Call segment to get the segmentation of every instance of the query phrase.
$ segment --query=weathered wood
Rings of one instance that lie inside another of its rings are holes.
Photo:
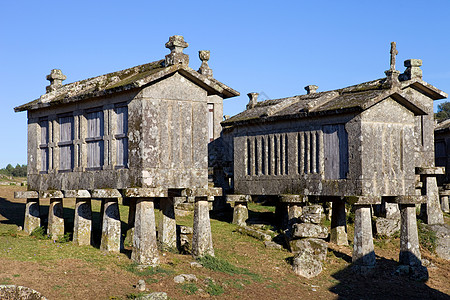
[[[72,146],[73,140],[73,119],[72,115],[67,117],[60,117],[59,119],[60,135],[60,139],[58,144],[60,149],[60,170],[71,170],[73,167],[73,144]]]

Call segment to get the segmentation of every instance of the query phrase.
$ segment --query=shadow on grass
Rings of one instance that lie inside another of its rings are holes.
[[[8,220],[1,221],[1,223],[6,224],[14,224],[18,226],[23,226],[24,220],[25,203],[22,203],[12,202],[4,198],[0,198],[0,215],[1,215],[7,219]]]
[[[365,274],[361,274],[355,267],[358,263],[349,265],[348,267],[333,274],[331,276],[340,282],[329,289],[333,293],[337,295],[337,299],[383,299],[381,300],[394,299],[450,299],[450,296],[429,287],[423,281],[419,281],[408,275],[399,275],[395,272],[399,266],[397,261],[376,256],[376,266],[370,271]],[[332,250],[337,257],[342,257],[346,262],[351,262],[351,257],[345,254]]]

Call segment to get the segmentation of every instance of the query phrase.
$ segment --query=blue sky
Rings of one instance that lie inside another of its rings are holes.
[[[391,40],[398,43],[397,70],[404,71],[403,61],[410,58],[423,59],[423,79],[445,92],[450,93],[450,27],[449,23],[450,1],[310,1],[146,1],[3,1],[0,11],[0,168],[9,163],[26,163],[26,113],[13,113],[14,107],[35,99],[44,93],[48,82],[45,78],[51,69],[60,68],[67,77],[68,83],[164,58],[169,51],[163,46],[171,35],[183,35],[190,45],[185,51],[190,57],[190,66],[195,69],[199,68],[198,50],[211,50],[209,65],[213,69],[215,78],[238,90],[242,96],[224,101],[224,114],[233,115],[243,110],[248,100],[246,93],[257,92],[269,98],[278,98],[306,93],[302,87],[311,84],[319,85],[319,91],[335,89],[382,77],[389,66],[389,49]]]

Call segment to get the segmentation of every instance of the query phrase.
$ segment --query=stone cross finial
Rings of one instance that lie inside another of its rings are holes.
[[[255,107],[257,103],[257,99],[259,95],[259,93],[254,93],[254,92],[252,93],[248,93],[247,96],[249,97],[249,101],[246,107],[246,109],[249,109]]]
[[[314,85],[309,85],[303,88],[307,91],[307,94],[311,94],[316,93],[316,92],[318,88],[318,86]]]
[[[396,44],[395,42],[391,42],[390,59],[390,70],[395,70],[396,56],[398,53],[398,52],[396,48]]]
[[[46,87],[46,89],[47,93],[55,90],[62,86],[62,81],[63,81],[67,78],[62,72],[60,69],[52,69],[49,75],[47,75],[46,79],[50,81],[50,85]]]
[[[183,49],[188,47],[189,45],[188,43],[184,41],[184,36],[175,35],[170,37],[169,36],[169,40],[165,45],[165,47],[171,50],[171,53],[165,56],[165,67],[177,64],[189,65],[189,57],[188,55],[183,53]]]
[[[208,78],[212,78],[213,76],[213,72],[211,68],[210,68],[208,64],[208,60],[210,59],[210,51],[208,50],[200,50],[199,53],[199,57],[202,62],[202,63],[198,71],[199,73],[204,75],[208,77]]]

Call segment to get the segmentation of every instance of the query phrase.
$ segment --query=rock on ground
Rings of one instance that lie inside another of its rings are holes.
[[[30,288],[22,286],[8,285],[0,285],[0,299],[4,299],[25,300],[48,300],[38,292]]]
[[[135,299],[139,300],[164,300],[168,299],[167,294],[168,293],[162,292],[155,292],[141,296]]]
[[[322,263],[311,255],[306,252],[303,252],[303,253],[295,256],[293,262],[293,270],[297,275],[305,277],[309,279],[314,277],[318,275],[322,272],[323,268],[322,267]]]
[[[376,219],[375,225],[377,234],[382,235],[389,237],[390,237],[400,230],[400,219],[394,219],[382,218],[380,217]]]
[[[318,238],[327,238],[328,234],[328,228],[324,226],[315,224],[303,223],[299,224],[296,224],[293,226],[294,230],[293,237],[298,238],[311,238],[309,237]]]
[[[314,257],[320,261],[324,261],[326,258],[328,246],[327,242],[323,240],[315,238],[308,238],[295,240],[290,241],[290,248],[292,253],[299,254],[305,253]]]
[[[444,224],[438,224],[434,225],[428,225],[428,226],[431,230],[435,232],[436,236],[437,239],[435,253],[436,251],[437,256],[443,259],[450,260],[450,225]]]
[[[197,277],[193,274],[181,274],[174,277],[174,282],[177,283],[191,282],[195,282],[197,281]]]

